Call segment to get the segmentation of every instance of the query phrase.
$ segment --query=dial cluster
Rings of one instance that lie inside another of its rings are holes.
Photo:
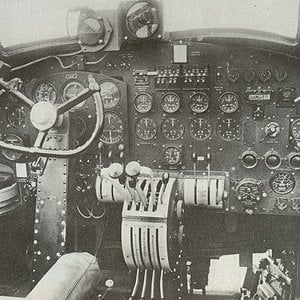
[[[217,109],[220,116],[217,121],[212,119],[210,114],[212,101],[209,90],[201,91],[191,92],[187,98],[177,91],[164,92],[159,96],[144,92],[136,94],[134,100],[134,106],[137,116],[134,129],[136,137],[142,141],[148,141],[162,137],[164,141],[172,142],[173,141],[182,141],[186,138],[195,141],[202,141],[210,139],[214,136],[225,141],[232,141],[240,138],[242,131],[242,125],[236,117],[235,119],[235,113],[239,110],[240,104],[239,96],[236,93],[230,92],[221,93],[217,102]],[[186,110],[188,110],[188,116],[184,115]]]

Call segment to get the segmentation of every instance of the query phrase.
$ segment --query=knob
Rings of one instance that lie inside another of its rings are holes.
[[[135,177],[139,175],[141,170],[141,167],[139,163],[135,161],[131,161],[133,162],[128,163],[126,167],[126,174],[131,177]]]
[[[170,172],[164,172],[162,175],[162,182],[164,185],[168,185],[167,184],[169,180],[169,176],[170,178],[169,173]]]
[[[257,164],[257,156],[255,152],[246,152],[242,154],[242,162],[244,167],[247,168],[254,168]]]
[[[267,124],[265,128],[265,132],[266,136],[268,136],[272,138],[275,138],[280,132],[280,125],[276,122],[271,122]]]
[[[119,163],[114,163],[110,165],[108,169],[108,173],[111,178],[116,179],[121,177],[123,173],[124,169],[123,171],[123,166]]]
[[[267,155],[265,159],[265,163],[268,168],[273,169],[279,167],[281,163],[281,159],[278,154],[273,154],[275,153]]]
[[[290,166],[295,169],[299,169],[300,167],[300,154],[298,154],[291,156],[291,157],[289,161]]]

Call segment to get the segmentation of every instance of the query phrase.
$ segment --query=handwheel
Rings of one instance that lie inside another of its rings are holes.
[[[84,151],[94,140],[101,132],[103,128],[104,116],[104,112],[103,105],[100,94],[100,88],[94,77],[91,74],[88,78],[89,82],[89,88],[85,88],[76,96],[58,106],[49,102],[41,102],[35,103],[30,99],[15,88],[17,82],[21,80],[17,79],[14,79],[9,82],[6,82],[2,79],[0,79],[0,88],[5,92],[11,93],[31,109],[30,114],[30,120],[33,126],[39,131],[33,147],[18,146],[0,141],[0,148],[16,151],[24,153],[43,156],[58,157],[64,158],[74,156]],[[96,109],[96,122],[94,130],[89,139],[82,145],[70,150],[51,150],[42,148],[46,137],[50,129],[53,128],[61,123],[63,114],[87,99],[93,95]]]

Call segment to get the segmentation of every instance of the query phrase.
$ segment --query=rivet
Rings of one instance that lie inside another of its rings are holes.
[[[59,252],[57,252],[56,255],[57,257],[61,257],[61,253]]]
[[[36,230],[35,228],[34,233],[37,234],[38,232],[37,228]]]
[[[62,241],[61,246],[65,246],[65,243],[63,242]]]
[[[37,244],[37,240],[34,240],[34,242],[32,242],[36,245]]]
[[[38,250],[37,255],[41,255],[41,251],[39,251]]]
[[[39,221],[38,219],[35,219],[35,222],[36,224],[40,222]]]
[[[45,258],[49,261],[51,259],[50,256],[48,256]]]

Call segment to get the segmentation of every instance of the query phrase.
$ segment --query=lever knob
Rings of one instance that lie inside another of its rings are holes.
[[[131,177],[135,177],[139,175],[141,171],[141,167],[139,163],[135,161],[133,161],[128,163],[125,170],[127,175]]]
[[[119,163],[114,163],[110,165],[108,169],[108,173],[111,178],[116,179],[121,177],[122,175],[124,170],[122,165]]]
[[[168,182],[170,177],[169,172],[164,172],[162,175],[162,183],[165,185],[167,185]]]

